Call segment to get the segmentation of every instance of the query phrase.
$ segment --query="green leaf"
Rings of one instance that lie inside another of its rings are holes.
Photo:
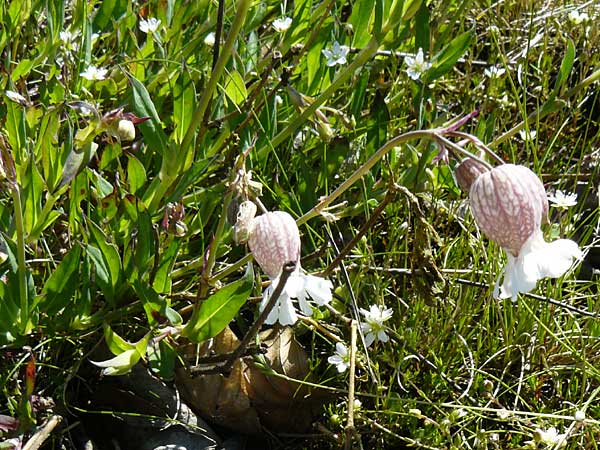
[[[106,325],[104,329],[104,337],[106,342],[109,349],[114,355],[118,355],[125,351],[135,349],[135,344],[130,343],[114,332],[110,326]]]
[[[127,75],[132,86],[133,102],[133,108],[136,115],[140,117],[149,117],[151,119],[137,125],[144,137],[146,143],[150,149],[158,152],[164,156],[168,147],[167,142],[167,138],[160,124],[161,122],[153,102],[143,83],[131,75]]]
[[[75,245],[64,257],[61,262],[47,280],[43,288],[42,292],[45,296],[43,303],[43,308],[45,313],[52,316],[56,314],[67,305],[69,304],[75,291],[78,287],[81,252],[81,246]]]
[[[179,240],[173,240],[170,244],[168,248],[160,255],[158,267],[154,276],[153,287],[158,293],[170,293],[172,280],[170,275],[172,271],[179,248],[180,243]]]
[[[236,106],[240,106],[244,102],[247,97],[247,92],[245,84],[243,79],[241,75],[236,71],[232,71],[229,75],[224,88],[225,92],[227,96]]]
[[[145,310],[149,324],[152,326],[158,325],[157,317],[153,314],[157,313],[162,316],[166,316],[166,308],[168,305],[166,300],[160,296],[150,287],[136,279],[133,287]]]
[[[475,35],[473,31],[468,31],[458,36],[449,43],[432,58],[431,62],[432,66],[430,68],[423,76],[423,82],[426,84],[439,78],[451,70],[452,68],[467,50],[471,44]]]
[[[193,316],[183,329],[182,334],[191,340],[198,343],[202,342],[216,335],[223,330],[236,315],[251,293],[253,285],[253,271],[250,263],[243,278],[224,287],[204,301],[194,312]]]
[[[575,46],[572,40],[570,38],[567,42],[567,48],[561,64],[557,78],[554,86],[553,93],[556,96],[571,72],[574,63],[575,57]]]
[[[354,32],[352,43],[352,47],[357,48],[361,48],[365,46],[371,37],[370,28],[370,22],[371,16],[374,6],[373,0],[357,0],[352,7],[352,12],[349,19],[349,23],[352,25]]]
[[[98,362],[94,361],[89,361],[93,364],[104,369],[101,373],[106,376],[116,376],[128,373],[137,363],[141,359],[141,354],[135,349],[131,349],[121,353],[117,356],[108,360]]]
[[[181,143],[186,132],[189,127],[195,106],[195,100],[196,94],[194,84],[185,70],[180,75],[173,88],[173,121],[175,124],[175,135],[177,143]]]
[[[177,358],[177,353],[173,347],[165,340],[163,339],[156,345],[149,347],[147,356],[150,369],[156,374],[160,376],[162,379],[169,380],[173,379],[176,360]]]
[[[144,165],[133,155],[128,155],[127,178],[129,185],[129,192],[134,194],[145,184],[146,180],[146,171]]]
[[[95,31],[104,31],[106,27],[114,21],[118,21],[127,11],[127,0],[103,0],[100,4],[100,6],[94,18],[93,27]]]
[[[77,149],[74,145],[68,156],[63,168],[61,180],[59,184],[59,188],[69,183],[78,174],[84,169],[91,160],[95,153],[98,145],[91,141],[86,144],[82,150]]]

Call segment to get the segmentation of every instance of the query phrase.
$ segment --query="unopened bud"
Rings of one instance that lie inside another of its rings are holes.
[[[124,119],[120,119],[118,123],[118,135],[122,141],[132,141],[135,139],[136,133],[135,127],[132,121]]]
[[[469,193],[470,188],[477,177],[489,170],[484,164],[472,158],[466,158],[457,165],[455,169],[455,174],[456,180],[460,188],[464,192]]]
[[[270,279],[274,279],[279,275],[284,264],[291,262],[298,263],[300,256],[300,239],[299,230],[294,219],[288,213],[281,211],[268,212],[253,219],[252,224],[248,240],[248,244],[253,254],[254,258]]]

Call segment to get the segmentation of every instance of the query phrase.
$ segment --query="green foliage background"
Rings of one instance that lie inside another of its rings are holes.
[[[22,417],[23,373],[30,345],[39,365],[35,391],[63,403],[66,383],[89,359],[90,350],[109,335],[136,342],[163,326],[188,324],[186,337],[201,340],[214,335],[190,309],[192,302],[225,292],[237,292],[223,315],[205,310],[221,329],[240,309],[254,313],[255,305],[244,303],[250,294],[260,295],[260,283],[242,282],[246,249],[235,244],[225,215],[233,197],[230,186],[243,167],[263,186],[261,200],[268,210],[284,210],[303,220],[303,266],[310,272],[325,270],[336,255],[327,239],[329,232],[341,247],[359,231],[386,197],[387,204],[345,260],[350,285],[334,267],[330,276],[336,287],[336,308],[349,317],[351,290],[361,308],[378,302],[395,310],[390,332],[394,345],[379,345],[369,354],[375,381],[365,368],[366,354],[361,354],[356,389],[364,405],[355,422],[365,446],[397,448],[400,443],[436,448],[521,448],[537,427],[572,427],[568,448],[596,448],[598,432],[596,397],[599,387],[597,318],[544,301],[548,297],[583,311],[597,310],[597,287],[592,258],[566,280],[540,282],[542,298],[522,297],[517,304],[493,301],[490,288],[503,264],[500,248],[479,237],[448,165],[431,163],[439,148],[426,138],[396,146],[338,199],[326,215],[312,214],[321,197],[327,196],[391,138],[407,131],[439,127],[477,109],[481,113],[462,128],[490,145],[505,161],[525,164],[541,176],[549,190],[578,191],[578,207],[554,217],[547,236],[573,237],[593,256],[597,233],[598,71],[598,5],[512,0],[502,2],[480,1],[365,0],[225,1],[219,61],[205,39],[217,26],[217,3],[206,0],[92,1],[14,0],[0,4],[0,90],[17,92],[25,98],[21,104],[4,96],[0,106],[0,147],[4,177],[0,201],[0,247],[7,258],[0,266],[0,384],[5,414]],[[321,383],[344,390],[348,379],[326,363],[335,342],[304,323],[298,326],[310,354],[313,374]],[[120,142],[111,113],[118,108],[149,120],[139,124],[135,142]],[[418,80],[409,79],[403,59],[422,48],[432,67]],[[328,67],[322,52],[336,41],[351,48],[347,64]],[[345,405],[332,401],[317,420],[338,434]],[[319,319],[348,342],[349,332],[345,324],[326,312]],[[105,80],[89,81],[79,75],[91,65],[109,70]],[[160,29],[147,35],[139,29],[140,18],[159,18]],[[282,15],[294,18],[288,31],[278,32],[270,24]],[[593,19],[578,24],[567,18],[571,11],[588,12]],[[172,362],[177,357],[174,340],[157,357]],[[567,420],[579,408],[592,420],[584,425]],[[495,78],[484,72],[493,66],[506,70]],[[516,411],[509,416],[497,415],[498,408]],[[306,96],[300,108],[293,92]],[[65,43],[63,31],[72,32],[73,40]],[[329,446],[323,439],[306,445]]]

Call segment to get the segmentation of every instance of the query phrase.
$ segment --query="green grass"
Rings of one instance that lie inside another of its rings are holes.
[[[219,330],[233,318],[233,329],[245,332],[257,314],[261,272],[256,266],[254,288],[242,282],[248,249],[236,243],[226,218],[229,206],[240,200],[232,185],[270,210],[283,210],[300,220],[303,266],[310,274],[326,271],[335,289],[334,311],[323,310],[293,328],[308,357],[309,383],[323,386],[323,398],[305,438],[280,437],[287,448],[340,448],[349,443],[354,424],[354,448],[525,448],[537,429],[568,431],[566,449],[597,448],[600,441],[599,368],[600,350],[595,252],[598,236],[599,55],[600,11],[594,2],[458,1],[447,2],[342,0],[279,2],[225,1],[220,59],[213,65],[214,48],[204,42],[208,33],[217,30],[217,2],[170,0],[164,2],[17,0],[0,4],[0,92],[15,91],[24,97],[22,105],[3,95],[0,104],[0,154],[4,175],[0,201],[0,304],[0,414],[20,418],[21,430],[13,433],[26,440],[51,412],[31,410],[30,394],[52,399],[68,424],[77,426],[82,406],[78,398],[98,381],[96,348],[107,345],[116,354],[133,349],[146,366],[146,346],[130,344],[158,335],[168,325],[189,327],[182,333],[193,342],[212,333],[197,324],[206,319]],[[432,163],[439,150],[431,131],[389,142],[406,132],[439,128],[477,109],[481,112],[459,129],[489,145],[504,161],[526,165],[539,175],[550,193],[558,189],[578,193],[578,205],[561,213],[552,207],[546,238],[574,238],[589,255],[585,262],[559,280],[541,280],[532,295],[521,295],[516,303],[492,299],[492,289],[506,258],[502,250],[479,233],[449,165]],[[358,339],[355,382],[326,362],[338,339],[350,344],[353,297],[361,309],[377,303],[393,309],[388,343],[378,342],[366,351]],[[177,335],[165,338],[153,367],[169,381],[188,341]],[[150,119],[137,125],[136,141],[119,141],[113,109]],[[422,49],[432,65],[420,80],[409,79],[403,58]],[[341,251],[383,203],[387,202],[339,266],[329,266],[336,257],[330,235]],[[336,41],[351,48],[345,64],[328,67],[322,52]],[[106,79],[92,82],[79,76],[90,64],[108,70]],[[147,35],[138,28],[141,17],[161,19],[158,31]],[[27,388],[24,368],[34,355],[37,364],[35,386]],[[75,448],[66,430],[55,430],[53,445]],[[290,28],[280,34],[270,24],[283,15],[294,18]],[[208,297],[226,305],[218,315],[200,307]],[[363,405],[349,418],[347,396],[359,398]],[[240,185],[238,177],[245,169],[259,185]],[[573,11],[586,12],[591,19],[579,24],[568,17]],[[75,37],[68,48],[59,33],[67,29]],[[79,101],[94,108],[98,115],[83,115]],[[492,79],[484,71],[494,66],[505,71]],[[372,165],[366,161],[388,143],[385,151]],[[223,294],[243,286],[249,294]],[[575,411],[585,412],[585,421],[574,421]],[[302,105],[293,91],[307,97]],[[355,182],[335,193],[348,180]]]

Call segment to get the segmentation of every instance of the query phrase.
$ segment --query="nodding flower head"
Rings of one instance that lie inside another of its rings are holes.
[[[564,274],[572,264],[573,258],[580,259],[582,255],[578,245],[571,240],[561,239],[548,243],[544,240],[541,228],[542,222],[547,221],[548,211],[548,201],[544,185],[533,172],[524,166],[509,164],[505,164],[482,173],[473,179],[469,192],[470,205],[476,222],[485,235],[496,242],[508,253],[508,263],[500,276],[505,275],[502,285],[499,290],[499,278],[494,291],[495,297],[516,299],[518,292],[528,292],[534,288],[538,280],[547,277],[556,278]]]
[[[263,270],[272,280],[278,277],[284,264],[291,261],[299,264],[300,252],[300,237],[299,230],[294,219],[288,213],[281,211],[268,212],[254,218],[252,222],[252,228],[249,233],[248,240],[248,244],[256,261]]]
[[[548,202],[544,186],[537,176],[530,170],[524,166],[509,164],[504,164],[482,174],[473,181],[470,190],[470,203],[476,222],[485,234],[514,256],[518,256],[523,245],[533,232],[540,228],[542,221],[547,219],[548,209]]]

